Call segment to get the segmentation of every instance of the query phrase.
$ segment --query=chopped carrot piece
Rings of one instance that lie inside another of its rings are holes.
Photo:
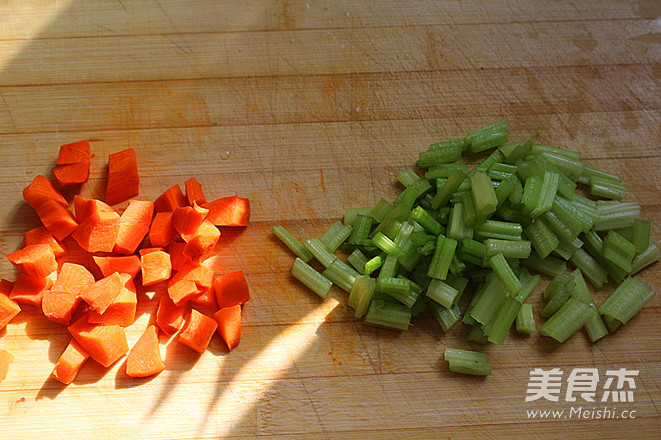
[[[9,365],[14,361],[14,357],[6,350],[0,349],[0,381],[4,380],[6,377],[9,369]]]
[[[154,201],[155,212],[173,212],[176,208],[186,206],[187,204],[187,200],[178,184],[176,184],[167,190],[160,196]]]
[[[77,229],[78,224],[71,213],[64,207],[56,202],[55,200],[50,199],[43,202],[35,209],[43,224],[54,237],[58,240],[63,240]]]
[[[115,253],[130,255],[134,253],[149,231],[153,216],[154,206],[152,202],[146,201],[141,201],[132,199],[120,217],[120,228],[114,250]]]
[[[171,277],[168,286],[168,293],[175,304],[180,305],[184,302],[201,293],[206,288],[210,287],[213,282],[213,271],[205,266],[193,262],[182,267],[175,275]]]
[[[71,324],[71,319],[81,301],[79,297],[65,291],[58,291],[53,289],[49,289],[44,292],[41,305],[42,310],[46,318],[51,321],[59,324],[67,326]]]
[[[0,294],[0,330],[4,328],[15,316],[19,314],[21,310],[18,304],[7,296]]]
[[[195,232],[189,239],[183,251],[184,255],[192,261],[197,262],[201,262],[210,257],[221,235],[220,230],[208,220],[204,220]]]
[[[69,293],[74,296],[78,296],[95,282],[94,276],[83,266],[75,263],[65,262],[60,269],[55,282],[52,288],[52,290]]]
[[[201,184],[197,181],[195,177],[192,177],[185,182],[186,196],[190,205],[193,206],[195,203],[199,205],[203,204],[207,202],[202,190]]]
[[[130,274],[131,277],[135,277],[141,268],[140,258],[134,254],[129,256],[93,256],[94,261],[101,271],[102,274],[105,278],[115,272]]]
[[[149,232],[149,239],[151,246],[166,246],[171,242],[175,235],[176,231],[172,223],[173,211],[161,212],[156,213]]]
[[[22,273],[17,279],[10,294],[10,299],[22,304],[32,305],[36,307],[41,307],[44,292],[52,286],[53,282],[51,278],[42,278],[38,279],[30,277]]]
[[[192,237],[203,222],[209,211],[207,209],[200,207],[195,203],[192,207],[188,206],[176,208],[174,212],[172,221],[175,229],[186,242]]]
[[[141,257],[149,253],[158,252],[165,252],[165,249],[162,247],[151,247],[147,248],[144,248],[139,250],[139,253]]]
[[[91,309],[88,315],[88,322],[92,324],[114,325],[118,325],[122,327],[127,327],[134,323],[137,306],[137,296],[135,292],[126,287],[124,287],[102,315]]]
[[[224,308],[242,304],[248,301],[250,298],[248,285],[242,270],[231,272],[214,279],[214,286],[217,298],[218,305],[221,309]]]
[[[183,252],[186,245],[185,242],[172,241],[168,247],[167,251],[171,257],[171,262],[172,270],[179,271],[183,267],[192,261],[186,257]]]
[[[209,213],[207,217],[215,226],[234,226],[238,227],[247,226],[250,218],[250,206],[249,199],[236,196],[231,196],[218,199],[202,205],[205,208],[209,209]]]
[[[49,200],[53,201],[65,209],[68,205],[68,203],[62,195],[55,187],[52,182],[42,175],[37,175],[33,180],[23,191],[23,197],[26,202],[36,210],[43,203]]]
[[[65,350],[59,358],[51,374],[53,378],[64,384],[70,384],[76,377],[81,368],[90,356],[88,352],[83,349],[75,339],[72,338]]]
[[[125,283],[119,273],[115,272],[109,276],[97,281],[82,292],[80,296],[89,306],[92,310],[96,311],[102,315],[119,294]]]
[[[15,283],[6,279],[1,279],[0,282],[0,294],[7,296],[9,296],[13,288]]]
[[[92,216],[97,216],[102,212],[119,213],[116,209],[102,201],[97,199],[89,199],[76,195],[75,194],[73,202],[76,220],[80,223]]]
[[[56,167],[53,172],[55,178],[60,186],[63,187],[83,183],[88,181],[90,172],[90,161],[69,164]]]
[[[241,306],[239,305],[230,307],[222,308],[215,313],[213,317],[218,324],[218,332],[227,345],[227,346],[230,351],[238,345],[240,341],[241,331]]]
[[[86,315],[67,328],[69,331],[82,348],[89,353],[90,357],[105,367],[109,367],[129,351],[129,349],[124,329],[117,325],[102,325],[92,324],[88,322],[88,318]]]
[[[18,250],[7,255],[6,258],[20,271],[25,274],[34,278],[44,278],[53,272],[57,270],[57,263],[52,248],[46,244],[34,244]]]
[[[114,205],[129,199],[135,197],[139,194],[139,178],[135,151],[131,147],[122,151],[109,155],[108,162],[108,171],[106,195],[106,200],[109,205]]]
[[[214,289],[212,287],[203,289],[200,294],[191,298],[190,301],[192,303],[208,309],[216,310],[218,309],[216,297]]]
[[[142,285],[145,286],[152,285],[169,279],[171,275],[171,268],[170,255],[163,251],[152,251],[141,256],[142,278]]]
[[[193,309],[188,320],[177,338],[179,342],[200,353],[204,352],[210,342],[212,337],[218,326],[217,322],[214,319],[202,314],[196,310]]]
[[[64,244],[55,239],[51,233],[43,226],[38,227],[28,231],[24,234],[23,247],[35,244],[46,244],[50,246],[56,258],[61,257],[67,250]]]
[[[117,213],[111,212],[100,212],[96,215],[92,215],[84,220],[78,227],[72,235],[75,241],[85,250],[90,253],[101,252],[113,252],[120,229],[120,217]]]
[[[161,330],[167,334],[174,334],[181,328],[184,322],[184,316],[188,309],[187,305],[176,306],[167,294],[163,294],[160,298],[156,316],[156,323]]]
[[[91,161],[90,143],[86,140],[75,142],[60,146],[59,153],[56,163],[58,165],[65,165]]]
[[[151,325],[146,328],[144,333],[129,352],[126,363],[126,372],[129,377],[148,377],[159,373],[165,369],[165,365],[161,357],[157,332],[156,327]]]

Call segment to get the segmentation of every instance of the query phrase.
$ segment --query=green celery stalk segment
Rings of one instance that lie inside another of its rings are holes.
[[[619,176],[584,165],[580,153],[546,145],[537,145],[531,140],[509,142],[508,119],[502,119],[466,133],[465,137],[434,143],[418,155],[417,168],[402,168],[395,176],[403,191],[393,199],[381,198],[372,205],[348,209],[343,220],[335,223],[319,237],[299,239],[279,224],[272,231],[297,257],[291,270],[293,277],[324,299],[334,284],[349,294],[348,305],[365,324],[400,331],[408,329],[419,316],[433,316],[444,333],[451,331],[459,321],[471,327],[466,340],[471,342],[503,344],[511,329],[524,334],[537,332],[563,343],[582,327],[593,343],[627,323],[655,296],[654,289],[635,275],[661,258],[661,249],[654,241],[650,222],[640,219],[641,207],[637,202],[621,200],[626,196],[626,185]],[[479,375],[491,374],[491,365],[484,353],[446,347],[444,355],[452,372]],[[552,279],[542,294],[546,305],[536,312],[527,300],[541,280],[540,274]],[[615,283],[611,296],[597,304],[588,285],[600,287],[610,280]],[[488,151],[472,169],[461,157]],[[534,320],[539,316],[544,320],[539,326]]]

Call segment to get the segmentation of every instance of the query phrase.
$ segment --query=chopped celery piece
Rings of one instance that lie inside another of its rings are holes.
[[[477,357],[482,354],[466,350],[456,350],[456,352],[448,356],[448,350],[454,350],[446,347],[444,356],[446,361],[448,361],[450,371],[458,373],[474,375],[487,375],[491,374],[491,365],[487,359],[486,354],[482,357]]]
[[[402,250],[396,243],[381,232],[377,232],[372,239],[372,244],[383,251],[387,254],[391,255],[395,255],[397,257],[402,254]]]
[[[635,219],[639,218],[641,211],[640,205],[635,202],[601,202],[600,200],[597,204],[598,219],[594,222],[593,229],[596,231],[601,231],[632,226]]]
[[[468,238],[472,238],[473,234],[473,229],[468,227],[464,220],[463,205],[459,202],[455,203],[450,212],[450,215],[447,227],[447,236],[458,241]]]
[[[604,326],[605,325],[608,331],[608,332],[612,333],[616,331],[622,324],[620,321],[612,317],[605,315],[603,317]]]
[[[567,339],[587,323],[589,319],[597,313],[596,309],[590,305],[585,303],[577,298],[571,297],[556,313],[541,326],[540,330],[540,334],[550,337],[561,343]]]
[[[436,144],[437,146],[426,151],[419,152],[419,158],[415,165],[421,168],[427,168],[440,165],[446,163],[456,162],[461,157],[462,149],[462,145],[457,143],[458,144],[445,144],[447,145]]]
[[[370,207],[348,208],[345,212],[343,222],[346,225],[353,226],[355,219],[358,214],[369,216],[373,209],[373,207],[369,206]]]
[[[430,180],[433,179],[447,179],[452,172],[456,170],[466,171],[466,163],[446,163],[434,167],[430,167],[426,173],[425,173],[424,177]]]
[[[368,309],[364,317],[364,323],[369,325],[398,330],[405,330],[409,327],[411,316],[410,308],[398,303],[391,303],[377,299],[373,299],[369,305]]]
[[[487,362],[488,360],[487,354],[473,351],[452,348],[446,347],[444,351],[444,360],[448,362],[452,360],[465,360],[477,362]]]
[[[520,160],[524,158],[530,154],[533,148],[533,144],[532,140],[527,140],[527,141],[516,143],[513,148],[508,149],[507,154],[501,146],[501,150],[505,156],[507,164],[516,164]]]
[[[347,240],[351,234],[352,230],[351,226],[346,225],[339,221],[337,221],[320,237],[320,241],[324,243],[327,249],[331,252],[335,252],[339,246]]]
[[[617,232],[610,230],[603,240],[602,249],[602,256],[628,273],[632,268],[632,260],[636,253],[636,246]]]
[[[633,223],[632,241],[635,246],[636,252],[638,254],[646,250],[649,244],[651,232],[651,222],[642,220],[636,218]]]
[[[579,249],[570,257],[570,262],[577,268],[581,269],[582,273],[587,277],[589,281],[597,287],[601,287],[606,280],[608,273],[598,262],[583,249]]]
[[[537,218],[529,225],[524,228],[525,233],[531,242],[538,256],[543,259],[545,258],[559,246],[560,241],[553,231],[548,226],[543,218]]]
[[[308,238],[302,243],[326,269],[337,259],[336,255],[329,251],[325,244],[319,239],[315,238]]]
[[[599,170],[586,166],[584,166],[581,175],[586,177],[588,177],[591,181],[592,177],[597,177],[602,179],[611,181],[616,182],[620,182],[623,180],[619,176],[609,173],[605,171]]]
[[[498,312],[494,320],[488,335],[489,342],[501,345],[503,344],[509,331],[517,316],[522,304],[513,297],[507,297]]]
[[[533,312],[532,305],[528,303],[523,303],[520,308],[517,315],[516,320],[516,331],[519,333],[526,334],[530,335],[536,331],[536,324]]]
[[[439,235],[431,262],[428,269],[427,275],[431,278],[445,280],[447,276],[457,245],[457,240]]]
[[[530,213],[530,217],[534,218],[549,210],[553,205],[558,187],[559,175],[556,173],[546,171],[544,174],[539,193],[537,199],[534,204],[534,207]]]
[[[322,275],[347,292],[350,292],[356,278],[360,274],[340,259],[336,259],[327,269],[322,272]]]
[[[415,245],[412,240],[408,240],[404,246],[402,250],[402,254],[398,258],[398,263],[407,271],[413,271],[420,261],[423,255],[418,251],[418,246]]]
[[[552,153],[556,155],[567,156],[565,157],[576,159],[581,159],[580,153],[552,146],[540,145],[536,144],[532,146],[532,152],[535,153],[546,153],[544,152]]]
[[[466,149],[469,144],[465,138],[461,138],[457,139],[453,139],[440,142],[431,144],[428,150],[445,149],[450,149],[458,147],[462,149]]]
[[[506,260],[502,253],[498,253],[489,259],[489,264],[494,272],[503,283],[508,292],[512,295],[516,295],[521,289],[522,285],[518,278]]]
[[[485,218],[494,212],[495,212],[498,202],[491,180],[488,175],[482,172],[477,172],[470,178],[471,186],[471,192],[474,202],[477,216]]]
[[[623,281],[609,297],[599,308],[599,313],[616,319],[624,325],[646,304],[657,294],[645,283],[637,277],[630,277]]]
[[[582,247],[584,243],[577,237],[573,242],[569,243],[564,241],[561,242],[555,250],[556,255],[557,254],[566,260],[569,260],[576,250]]]
[[[648,247],[644,251],[640,253],[635,256],[632,262],[632,266],[631,275],[635,274],[644,268],[657,261],[661,258],[661,248],[654,242],[650,240]]]
[[[376,290],[376,280],[367,276],[361,276],[356,277],[347,302],[349,306],[355,309],[354,317],[359,318],[364,316]]]
[[[458,305],[454,305],[449,308],[444,307],[437,303],[432,301],[428,304],[432,313],[444,332],[448,332],[452,326],[458,322],[461,316],[461,311]]]
[[[491,273],[487,278],[483,291],[469,310],[470,316],[478,322],[485,325],[493,321],[501,306],[507,296],[506,289],[503,283],[495,274]]]
[[[377,291],[387,294],[396,299],[409,308],[413,306],[419,295],[411,289],[410,279],[402,278],[380,278],[377,279]]]
[[[539,152],[539,155],[555,166],[560,171],[573,181],[577,180],[584,170],[584,165],[580,158],[572,157],[566,154],[548,151]]]
[[[531,254],[529,258],[521,260],[521,265],[525,266],[536,271],[552,276],[556,276],[566,272],[567,267],[565,261],[559,259],[552,256],[549,256],[543,259],[539,258],[538,254]]]
[[[441,234],[442,228],[441,224],[430,214],[426,210],[419,205],[412,210],[410,214],[410,218],[415,221],[432,234],[437,235]]]
[[[291,270],[293,277],[299,281],[322,298],[326,297],[333,283],[302,260],[298,256],[295,260]]]
[[[504,118],[486,126],[471,131],[466,135],[466,140],[469,145],[467,149],[471,153],[476,153],[503,145],[507,142],[508,138],[507,119]]]
[[[361,245],[364,240],[368,238],[372,227],[373,222],[373,218],[368,215],[357,214],[354,221],[353,228],[348,239],[348,243],[351,245]]]
[[[527,258],[531,252],[531,242],[526,240],[505,240],[488,238],[490,239],[483,240],[486,247],[486,256],[492,256],[501,253],[508,258]]]
[[[478,219],[475,206],[474,200],[471,191],[467,191],[461,194],[459,205],[462,207],[462,216],[464,220],[465,225],[469,227],[473,227],[478,221],[482,221],[482,219]]]
[[[469,178],[478,172],[487,172],[491,165],[498,162],[502,162],[504,158],[503,154],[499,150],[495,150],[486,158],[471,170],[467,175]]]
[[[466,341],[478,343],[483,345],[488,342],[488,337],[483,331],[481,327],[476,325],[471,327],[471,329],[466,336]]]
[[[522,268],[521,270],[520,279],[522,286],[520,291],[515,297],[516,300],[522,303],[527,299],[534,289],[539,283],[541,279],[540,275],[530,275],[527,270]]]
[[[382,263],[382,257],[378,255],[377,255],[366,262],[364,268],[364,275],[368,276],[376,270],[377,270],[381,267]]]
[[[566,274],[562,274],[557,276],[552,280],[544,291],[543,294],[544,299],[548,301],[546,305],[540,313],[540,316],[547,318],[551,316],[570,298],[572,290],[575,288],[575,282],[573,278]]]
[[[540,198],[542,188],[543,178],[536,175],[532,175],[525,180],[524,188],[521,202],[523,205],[522,211],[524,215],[530,215],[537,204]]]
[[[571,291],[571,295],[592,306],[596,307],[595,303],[583,276],[580,269],[576,269],[568,275],[573,278],[575,285],[574,289]],[[596,314],[586,322],[584,328],[591,342],[594,342],[608,334],[608,331],[600,315]]]
[[[626,194],[627,190],[624,183],[610,180],[595,176],[590,177],[590,194],[599,197],[607,198],[613,200],[621,200]]]
[[[520,185],[518,179],[515,175],[511,175],[502,181],[499,186],[495,190],[497,201],[497,207],[503,206],[503,204],[515,190],[517,188],[517,184]]]
[[[407,187],[417,181],[420,177],[413,169],[409,168],[404,171],[398,171],[395,176],[398,181],[403,185]]]
[[[518,223],[498,221],[496,220],[488,220],[475,228],[476,234],[484,238],[493,238],[507,240],[521,240],[522,230],[522,226]]]
[[[351,254],[347,255],[347,260],[360,274],[364,274],[365,270],[365,264],[368,260],[366,256],[358,249],[354,249]]]
[[[397,269],[398,257],[392,254],[386,254],[385,259],[379,273],[378,278],[386,278],[395,277]]]
[[[447,179],[438,190],[431,203],[431,207],[434,209],[444,206],[449,202],[451,197],[459,188],[459,187],[466,178],[466,172],[460,169],[458,169],[451,172]]]
[[[487,249],[485,244],[472,239],[464,239],[461,243],[461,248],[462,252],[478,257],[483,257],[487,256]]]
[[[432,279],[432,280],[427,288],[426,295],[430,299],[446,308],[451,308],[459,294],[459,290],[452,286],[438,279]]]
[[[314,257],[312,253],[302,244],[288,231],[281,225],[277,225],[272,228],[272,232],[299,258],[303,261],[307,263]]]
[[[383,198],[381,198],[374,207],[371,211],[369,215],[373,218],[378,222],[382,222],[391,212],[394,208],[393,204],[392,204]]]

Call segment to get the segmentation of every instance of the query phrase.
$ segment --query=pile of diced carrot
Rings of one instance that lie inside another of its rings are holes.
[[[23,191],[24,200],[35,210],[43,225],[25,233],[23,247],[6,257],[21,273],[14,282],[4,279],[0,280],[0,329],[4,328],[25,306],[39,307],[48,320],[67,327],[73,337],[53,369],[51,376],[66,385],[72,382],[85,362],[90,358],[108,368],[127,354],[125,373],[132,377],[145,377],[157,374],[166,368],[160,353],[158,332],[176,336],[177,341],[200,353],[205,351],[216,331],[231,350],[239,344],[241,329],[241,306],[250,298],[248,285],[242,270],[218,275],[203,263],[212,255],[221,234],[219,227],[246,227],[250,216],[249,199],[232,196],[207,202],[200,185],[194,177],[185,182],[185,195],[178,184],[171,187],[153,202],[132,199],[140,194],[136,155],[132,148],[109,155],[106,201],[85,198],[75,195],[71,204],[48,178],[38,175]],[[89,142],[82,141],[61,146],[54,175],[60,187],[81,184],[88,180],[91,159]],[[164,288],[152,321],[133,347],[128,346],[125,329],[134,323],[138,299],[136,285],[151,286],[164,282]],[[88,254],[103,276],[96,280],[90,267],[66,261],[67,248],[63,241],[69,237]],[[0,381],[13,357],[0,350]],[[111,206],[127,200],[129,205],[121,212]]]

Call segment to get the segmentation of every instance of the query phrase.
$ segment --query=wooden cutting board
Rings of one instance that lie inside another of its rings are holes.
[[[430,315],[419,316],[410,330],[401,333],[368,327],[353,319],[344,293],[336,288],[324,302],[290,278],[292,256],[269,232],[279,222],[299,237],[318,236],[348,208],[372,205],[382,197],[391,199],[401,190],[393,174],[414,164],[418,153],[432,142],[463,136],[469,130],[508,115],[512,140],[538,134],[537,142],[579,150],[588,165],[621,174],[630,192],[626,199],[639,202],[657,243],[661,238],[661,150],[660,27],[661,5],[654,1],[498,1],[448,2],[367,0],[363,2],[80,0],[10,2],[0,3],[0,251],[4,255],[20,247],[23,232],[38,224],[33,210],[21,200],[21,190],[36,174],[51,175],[59,144],[89,138],[94,153],[90,181],[81,190],[82,196],[103,196],[107,155],[130,146],[137,151],[143,199],[152,200],[169,187],[195,175],[210,199],[235,194],[251,198],[252,223],[245,231],[225,231],[212,262],[217,274],[243,268],[252,290],[252,299],[244,309],[242,344],[229,354],[217,336],[201,357],[174,341],[162,347],[168,369],[152,380],[128,379],[122,362],[107,370],[89,361],[73,384],[65,388],[47,377],[70,337],[65,328],[48,322],[34,310],[25,309],[0,335],[0,347],[15,355],[7,379],[0,383],[1,438],[333,438],[624,438],[661,436],[660,298],[656,298],[626,326],[594,345],[581,333],[561,345],[542,337],[510,335],[503,346],[478,346],[465,342],[466,328],[458,325],[445,335]],[[495,371],[487,379],[451,374],[441,355],[446,346],[487,351]],[[541,399],[525,402],[532,368],[563,370],[558,402]],[[610,370],[637,370],[632,402],[601,402]],[[590,367],[600,375],[594,402],[568,399],[569,376]],[[152,316],[155,300],[142,301],[137,322],[126,331],[133,345]],[[641,276],[657,290],[661,285],[658,263]],[[527,415],[533,410],[566,411],[546,419]],[[12,279],[16,276],[8,261],[1,261],[0,276]],[[600,303],[614,287],[610,284],[594,293]]]

